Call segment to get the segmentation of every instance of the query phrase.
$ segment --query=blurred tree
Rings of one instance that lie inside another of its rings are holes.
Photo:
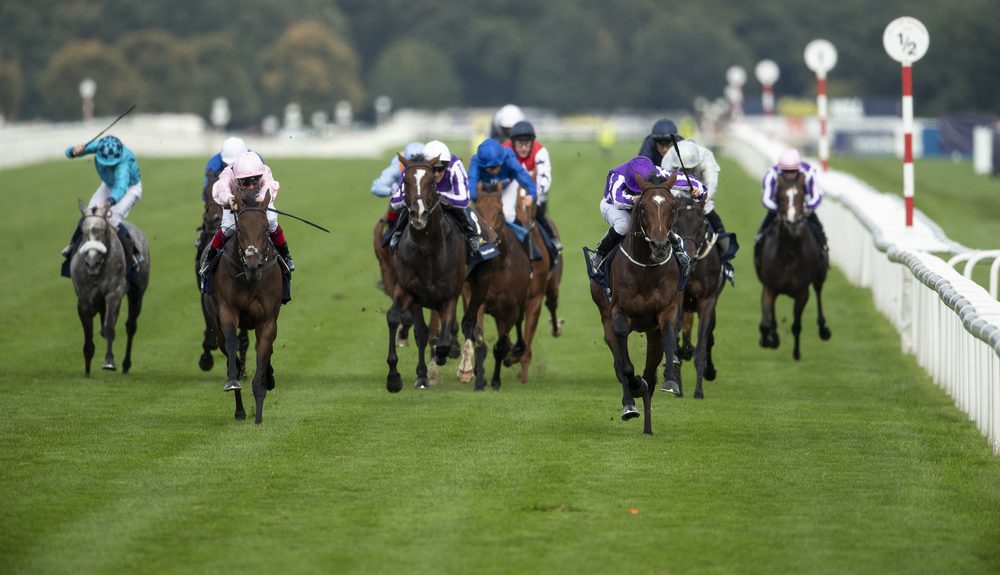
[[[188,44],[179,42],[175,37],[165,31],[157,29],[148,29],[126,33],[116,45],[131,69],[148,87],[144,97],[135,102],[140,109],[148,113],[169,112],[197,112],[196,53]]]
[[[230,126],[242,127],[259,122],[260,100],[259,92],[260,87],[252,81],[253,63],[240,58],[234,41],[231,36],[222,33],[218,33],[195,38],[191,43],[197,58],[197,76],[198,96],[195,111],[207,119],[210,113],[213,100],[220,97],[226,98],[229,104],[231,115]]]
[[[403,39],[390,44],[379,57],[369,77],[368,84],[369,93],[373,95],[388,95],[397,107],[409,107],[434,109],[461,104],[461,85],[455,70],[451,57],[427,41],[412,39]]]
[[[6,58],[0,49],[0,115],[7,121],[17,120],[20,108],[22,85],[22,74],[19,62]]]
[[[293,25],[273,44],[264,49],[260,57],[260,81],[270,112],[278,113],[289,102],[299,102],[307,116],[315,110],[330,110],[338,100],[348,100],[356,109],[361,103],[364,93],[359,74],[360,63],[354,51],[342,40],[334,35],[330,29],[320,24],[308,22]]]
[[[137,101],[143,101],[147,88],[143,82],[129,67],[119,51],[95,40],[84,40],[69,43],[54,54],[45,73],[43,83],[43,92],[49,117],[60,120],[77,119],[81,118],[81,98],[79,92],[79,83],[85,78],[91,78],[97,82],[97,93],[95,97],[95,115],[115,115]]]

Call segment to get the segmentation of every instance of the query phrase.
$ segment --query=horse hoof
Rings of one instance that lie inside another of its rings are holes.
[[[501,382],[499,381],[495,381],[491,382],[491,387],[495,390],[499,391],[501,386]]]
[[[565,319],[559,319],[552,327],[552,337],[559,337],[562,332],[562,328],[565,322]],[[551,319],[550,322],[551,324]]]
[[[793,359],[797,361],[799,361],[801,357],[800,351],[796,350],[793,353]]]
[[[678,383],[673,381],[666,381],[661,385],[660,391],[670,393],[678,397],[682,397],[682,392]]]
[[[473,371],[464,371],[460,369],[456,374],[457,379],[458,378],[459,382],[467,384],[473,380]]]
[[[820,328],[819,333],[821,340],[828,340],[832,337],[832,333],[828,328],[824,326],[824,327]]]
[[[237,390],[241,390],[242,388],[241,384],[240,384],[239,380],[233,379],[235,380],[229,380],[225,386],[223,391],[227,392]]]
[[[386,389],[391,393],[399,393],[402,389],[402,381],[401,377],[397,375],[396,377],[390,376],[387,378]]]
[[[430,388],[430,382],[425,378],[418,378],[414,385],[416,389],[426,389]]]
[[[456,359],[460,358],[462,353],[462,349],[456,345],[450,347],[448,355],[449,359]]]
[[[709,381],[714,381],[717,376],[717,371],[714,366],[706,366],[704,373],[704,378]]]
[[[700,399],[698,400],[704,399],[704,395],[702,390],[696,390],[694,394],[694,399]]]
[[[240,421],[242,421],[246,419],[246,415],[245,411],[236,411],[234,415],[235,420]]]
[[[207,353],[203,353],[199,360],[199,368],[203,371],[209,371],[213,368],[214,364],[214,359],[210,352],[205,352]]]
[[[398,348],[404,348],[408,346],[408,340],[406,339],[398,339],[396,344]]]
[[[116,364],[112,361],[110,362],[106,362],[102,365],[102,369],[109,371],[116,371],[117,369]]]
[[[128,374],[131,367],[131,361],[127,359],[123,363],[122,370],[124,374]]]
[[[686,361],[690,360],[693,357],[694,349],[692,346],[682,346],[678,351],[678,356],[681,360]]]
[[[626,421],[640,417],[640,413],[634,405],[623,406],[621,417],[622,421]]]

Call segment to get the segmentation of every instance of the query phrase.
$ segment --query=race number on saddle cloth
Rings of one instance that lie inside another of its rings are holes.
[[[95,155],[94,165],[100,180],[100,184],[88,203],[87,211],[106,204],[110,205],[110,225],[116,229],[126,255],[126,263],[127,275],[131,280],[135,279],[135,265],[141,262],[144,258],[133,242],[131,236],[122,222],[142,196],[141,174],[135,154],[116,137],[109,135],[84,145],[69,146],[65,151],[66,157],[71,159],[91,154]],[[82,238],[81,217],[69,243],[62,252],[64,259],[61,272],[62,277],[70,277],[69,263]]]

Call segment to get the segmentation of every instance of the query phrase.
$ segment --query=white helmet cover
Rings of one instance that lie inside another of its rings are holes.
[[[452,159],[452,156],[447,146],[442,142],[438,140],[432,140],[425,145],[423,149],[423,155],[428,160],[439,157],[439,162],[450,163]]]

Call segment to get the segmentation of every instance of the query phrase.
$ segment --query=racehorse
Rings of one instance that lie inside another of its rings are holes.
[[[473,331],[475,336],[471,338],[475,351],[475,391],[482,391],[485,387],[483,363],[485,359],[485,343],[482,338],[484,313],[493,316],[496,325],[497,339],[493,349],[495,364],[491,382],[493,389],[498,390],[501,386],[501,367],[511,349],[510,330],[524,318],[531,281],[532,266],[527,252],[518,240],[517,236],[505,222],[500,190],[481,189],[477,193],[476,209],[482,222],[491,227],[495,233],[498,256],[480,265],[475,277],[468,282],[472,291],[478,286],[485,287],[485,297],[481,306],[474,305],[471,300],[463,318],[463,332]],[[527,364],[522,364],[522,383],[526,380]],[[473,320],[475,327],[470,330]]]
[[[528,379],[528,371],[532,358],[532,344],[540,318],[543,301],[550,314],[551,332],[554,338],[560,336],[563,323],[557,316],[559,290],[563,269],[563,257],[557,253],[553,266],[553,256],[544,248],[539,250],[542,257],[531,262],[532,268],[531,278],[522,331],[522,322],[516,323],[517,341],[504,361],[505,366],[521,363],[520,381],[525,384]],[[526,226],[535,246],[544,247],[541,229],[536,220],[537,204],[526,205],[526,194],[522,188],[519,193],[516,204],[517,219],[521,222],[531,222]],[[558,235],[558,229],[550,217],[553,230]]]
[[[110,224],[110,206],[93,207],[88,212],[80,201],[79,208],[84,217],[81,224],[82,239],[70,262],[70,272],[77,299],[78,314],[84,331],[84,346],[85,372],[89,377],[95,348],[93,337],[93,317],[99,314],[101,318],[101,334],[108,344],[102,368],[106,370],[116,370],[116,365],[112,349],[115,336],[115,328],[122,298],[127,296],[128,312],[126,323],[127,344],[122,369],[125,374],[130,370],[133,339],[137,326],[137,319],[141,311],[143,295],[149,280],[149,252],[146,236],[131,222],[123,222],[128,229],[135,246],[144,258],[135,271],[135,283],[126,279],[126,255],[115,229]]]
[[[755,269],[763,288],[761,299],[760,346],[777,348],[779,343],[774,310],[775,299],[781,294],[787,295],[794,299],[794,320],[791,328],[795,340],[793,356],[796,361],[800,359],[800,337],[802,312],[809,298],[809,288],[811,284],[816,293],[819,333],[821,340],[828,340],[831,336],[823,313],[821,291],[828,269],[828,262],[823,253],[823,248],[815,235],[808,227],[805,210],[804,175],[800,173],[793,179],[779,178],[776,199],[778,207],[775,219],[763,232],[754,256]]]
[[[677,174],[673,174],[667,179],[654,175],[648,183],[641,174],[636,174],[636,181],[642,191],[632,209],[630,229],[615,252],[608,271],[610,299],[600,285],[592,279],[590,285],[592,298],[599,309],[606,342],[613,355],[615,373],[622,387],[622,420],[629,420],[639,416],[634,398],[643,397],[644,433],[651,434],[651,399],[659,364],[666,356],[666,387],[677,388],[677,368],[672,361],[676,347],[676,330],[682,295],[678,290],[679,270],[675,264],[669,233],[677,215],[678,203],[670,191]],[[628,335],[634,331],[645,332],[647,343],[645,365],[642,377],[637,376],[628,351]]]
[[[701,400],[704,396],[702,387],[703,379],[714,380],[716,373],[711,358],[711,349],[714,342],[713,334],[716,321],[716,305],[724,285],[722,258],[716,246],[717,235],[708,226],[702,204],[687,194],[681,193],[677,198],[679,205],[679,213],[674,225],[675,232],[683,238],[685,247],[692,261],[692,265],[683,300],[683,325],[681,333],[682,345],[678,352],[679,359],[695,359],[697,379],[694,397]],[[697,346],[690,346],[694,313],[698,314],[698,327]],[[682,389],[678,372],[678,391]]]
[[[202,193],[206,196],[202,217],[202,225],[198,228],[199,236],[196,244],[195,263],[195,275],[196,285],[199,290],[199,301],[202,309],[205,325],[202,344],[203,352],[199,360],[199,368],[204,371],[210,371],[214,365],[214,359],[212,353],[217,347],[217,339],[214,326],[215,320],[209,312],[205,305],[204,298],[200,297],[201,278],[200,271],[202,254],[208,247],[213,237],[221,224],[222,208],[211,196],[211,189],[218,176],[211,178]],[[248,332],[242,327],[239,331],[239,349],[240,365],[245,367],[245,358],[249,343]],[[245,372],[241,368],[240,378],[245,377]]]
[[[423,315],[424,307],[438,312],[441,324],[439,340],[433,350],[436,365],[443,365],[446,361],[452,345],[452,326],[455,321],[457,301],[461,294],[466,271],[466,242],[457,224],[443,212],[432,169],[438,158],[408,160],[401,154],[397,154],[403,166],[402,188],[409,215],[392,258],[396,281],[392,296],[393,302],[386,314],[389,331],[387,390],[395,394],[402,389],[402,378],[397,369],[396,334],[405,312],[409,312],[413,317],[418,353],[415,387],[421,389],[429,386],[425,352],[429,337],[429,331]],[[481,302],[482,289],[473,294],[478,297]]]
[[[202,296],[206,306],[214,319],[219,349],[223,349],[227,357],[227,383],[224,390],[235,392],[235,418],[240,421],[246,418],[239,379],[241,368],[238,350],[239,344],[238,329],[255,329],[256,370],[251,384],[256,405],[255,423],[260,425],[266,392],[274,388],[275,382],[271,359],[283,294],[282,270],[278,255],[269,237],[266,210],[271,198],[269,190],[259,203],[252,193],[236,197],[236,232],[220,253],[222,260],[212,274],[213,293]]]

